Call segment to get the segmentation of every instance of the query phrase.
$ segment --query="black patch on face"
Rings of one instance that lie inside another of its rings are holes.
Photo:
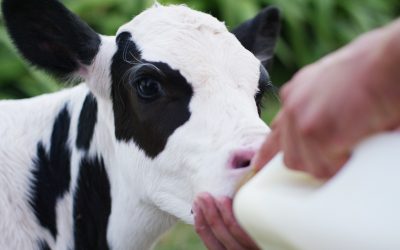
[[[101,42],[99,35],[95,32],[75,15],[67,9],[57,0],[4,0],[2,6],[3,13],[6,25],[9,32],[14,43],[23,56],[33,64],[54,74],[60,76],[65,76],[79,69],[80,64],[89,65],[97,53]]]
[[[260,76],[258,84],[258,91],[255,96],[255,99],[259,115],[261,115],[261,109],[263,108],[262,103],[263,97],[266,91],[269,89],[273,88],[272,82],[270,80],[269,74],[263,65],[260,65]]]
[[[76,140],[76,145],[78,149],[87,150],[89,149],[91,141],[93,136],[95,125],[97,121],[97,102],[93,94],[89,93],[86,97],[81,110],[78,123],[78,132]]]
[[[125,141],[133,140],[149,157],[156,157],[164,148],[170,135],[190,118],[189,104],[193,91],[190,85],[179,71],[171,69],[167,64],[160,62],[151,62],[142,60],[140,52],[131,38],[131,34],[127,32],[122,32],[117,38],[118,51],[114,55],[111,68],[112,84],[112,96],[115,120],[115,134],[117,139]],[[160,97],[150,102],[142,99],[138,94],[137,90],[134,86],[136,76],[143,74],[148,78],[155,79],[160,83],[163,93]],[[139,65],[148,65],[142,67]]]
[[[74,226],[75,250],[86,250],[90,249],[103,250],[108,250],[109,248],[107,240],[107,228],[108,220],[111,210],[110,183],[105,168],[104,163],[102,158],[98,158],[90,159],[86,157],[81,160],[76,192],[74,196],[74,205],[73,210]]]
[[[34,163],[34,169],[32,172],[32,198],[30,203],[38,220],[43,227],[48,229],[55,239],[57,234],[56,219],[56,204],[58,199],[63,197],[65,193],[69,190],[70,180],[70,161],[71,155],[70,150],[67,144],[69,134],[70,122],[70,117],[66,105],[60,112],[56,118],[53,127],[51,138],[50,152],[46,152],[44,145],[40,142],[38,143],[37,150],[37,157]]]
[[[50,250],[50,248],[46,241],[41,240],[40,242],[39,240],[38,249],[41,250]]]

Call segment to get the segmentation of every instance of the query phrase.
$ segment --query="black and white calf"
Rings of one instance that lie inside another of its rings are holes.
[[[142,250],[151,248],[157,238],[179,219],[192,224],[191,206],[196,194],[205,190],[216,195],[231,195],[237,181],[248,169],[249,161],[268,130],[257,113],[264,90],[269,86],[269,78],[264,66],[271,57],[279,28],[279,12],[273,8],[268,8],[230,33],[223,23],[209,15],[192,10],[184,6],[163,6],[156,4],[120,28],[115,37],[99,35],[55,0],[4,0],[2,8],[9,33],[19,51],[30,63],[61,78],[81,77],[86,83],[56,93],[25,100],[0,102],[0,249],[57,249],[61,250],[82,249],[135,249]]]

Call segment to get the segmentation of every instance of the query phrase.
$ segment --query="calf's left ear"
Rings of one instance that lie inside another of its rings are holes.
[[[78,72],[82,73],[85,66],[90,65],[98,52],[101,40],[99,35],[95,32],[85,23],[56,0],[3,0],[2,7],[3,14],[8,31],[15,45],[23,56],[34,65],[51,73],[57,76],[65,77]]]
[[[280,11],[275,7],[267,7],[261,11],[258,15],[235,28],[231,31],[237,38],[245,48],[252,52],[262,63],[266,68],[273,56],[274,50],[280,31]]]

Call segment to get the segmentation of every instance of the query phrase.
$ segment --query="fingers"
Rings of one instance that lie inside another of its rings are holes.
[[[273,133],[278,134],[276,143],[284,154],[284,161],[285,165],[292,169],[297,170],[305,171],[313,175],[318,178],[325,179],[333,176],[341,168],[348,158],[348,154],[345,154],[342,146],[339,153],[336,145],[330,141],[332,138],[332,131],[335,131],[336,124],[330,121],[331,114],[327,112],[319,114],[315,106],[308,108],[308,112],[304,112],[300,105],[293,101],[293,89],[290,84],[280,93],[284,102],[284,106],[275,120],[273,124]],[[332,148],[337,151],[332,152]],[[310,113],[313,115],[306,115]]]
[[[304,159],[305,165],[305,171],[320,179],[326,179],[332,176],[330,168],[330,163],[326,158],[326,157],[320,147],[319,148],[316,144],[309,140],[306,140],[302,141],[302,154]]]
[[[296,125],[294,120],[290,113],[287,113],[282,119],[280,124],[282,132],[281,135],[281,144],[284,151],[284,162],[286,166],[292,169],[299,170],[305,170],[306,168],[303,152],[303,144],[300,136],[296,128]]]
[[[270,134],[268,134],[265,140],[258,151],[253,160],[252,165],[255,169],[257,171],[261,169],[268,162],[279,152],[280,148],[280,132],[278,129],[274,129],[272,125],[273,129]],[[279,118],[279,113],[278,116]]]
[[[193,207],[194,212],[195,216],[195,229],[197,234],[199,235],[207,249],[212,250],[225,250],[225,248],[214,235],[207,222],[204,216],[202,209],[200,209],[199,205],[195,203]]]
[[[329,146],[327,150],[324,146],[321,146],[321,136],[317,133],[306,131],[306,132],[298,126],[297,121],[292,113],[285,110],[282,110],[272,124],[272,131],[267,137],[256,156],[253,165],[257,171],[260,169],[276,155],[280,151],[284,152],[284,164],[291,169],[305,171],[313,175],[318,178],[325,179],[334,175],[349,157],[334,156],[328,154]]]
[[[334,157],[330,158],[325,147],[321,146],[321,141],[316,141],[322,139],[315,133],[306,133],[298,126],[296,118],[295,120],[291,113],[285,113],[285,115],[282,119],[281,125],[281,147],[284,154],[284,164],[291,169],[305,171],[314,176],[321,179],[326,179],[334,175],[341,166],[337,166],[337,159]]]
[[[240,227],[237,223],[233,215],[231,200],[227,198],[222,198],[217,201],[210,195],[205,193],[198,196],[195,202],[194,208],[195,216],[195,225],[196,231],[199,235],[208,249],[214,250],[225,249],[233,250],[258,249],[254,242],[250,238]]]
[[[248,235],[240,226],[234,216],[232,206],[232,199],[231,199],[227,197],[223,197],[216,200],[216,203],[219,211],[222,216],[223,221],[229,231],[238,242],[247,249],[251,250],[254,249],[259,249],[252,239],[248,236]]]
[[[238,250],[243,249],[230,233],[226,227],[224,223],[221,215],[217,207],[213,198],[208,194],[203,194],[199,196],[199,201],[200,199],[199,205],[203,213],[205,220],[212,232],[215,236],[222,244],[225,248],[234,250]]]

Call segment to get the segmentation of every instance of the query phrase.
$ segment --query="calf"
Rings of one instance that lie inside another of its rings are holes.
[[[231,195],[238,179],[247,172],[251,158],[268,130],[258,114],[263,93],[270,83],[265,66],[271,58],[279,27],[279,12],[274,8],[268,8],[230,33],[224,24],[209,15],[192,10],[184,6],[163,6],[156,4],[119,28],[115,37],[99,35],[56,0],[4,0],[2,8],[7,29],[18,51],[33,65],[63,79],[78,77],[86,82],[62,91],[25,100],[0,102],[0,249],[122,249],[150,249],[159,237],[179,219],[192,224],[191,205],[197,193],[206,191],[216,195]]]

